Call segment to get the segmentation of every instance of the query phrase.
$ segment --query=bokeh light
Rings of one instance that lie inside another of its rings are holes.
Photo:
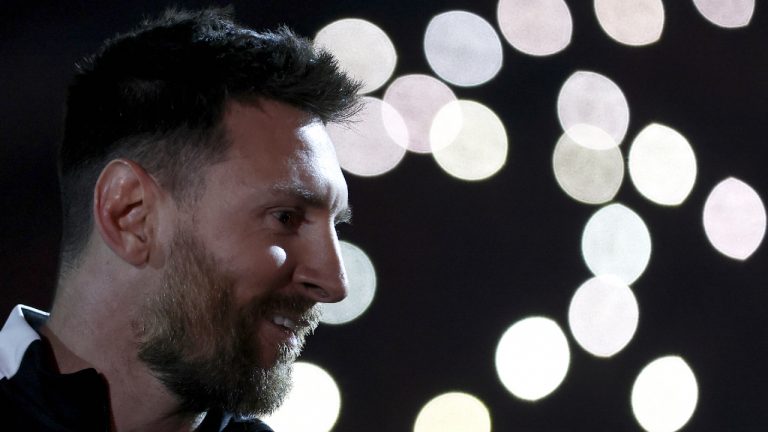
[[[281,407],[273,414],[262,419],[266,423],[276,430],[284,432],[326,432],[331,431],[339,416],[341,405],[341,397],[337,384],[328,372],[316,365],[305,362],[296,362],[293,366],[293,385]]]
[[[755,190],[743,181],[731,177],[720,182],[710,193],[705,203],[703,214],[703,220],[706,236],[714,247],[723,254],[734,259],[745,260],[755,252],[763,240],[766,230],[766,210],[764,204]]]
[[[326,26],[317,33],[314,41],[317,46],[322,47],[333,53],[342,68],[356,79],[362,81],[363,86],[359,92],[364,93],[372,92],[387,82],[392,75],[397,61],[397,55],[393,44],[385,32],[373,23],[360,19],[348,18],[336,21]]]
[[[644,196],[655,203],[663,205],[680,205],[690,193],[694,185],[697,173],[697,164],[693,149],[683,135],[669,127],[654,123],[643,129],[633,142],[628,155],[628,166],[631,179],[638,191]]]
[[[490,414],[484,403],[474,396],[460,392],[452,392],[440,395],[432,399],[422,408],[417,417],[414,428],[414,432],[491,432]]]
[[[617,277],[627,285],[631,285],[645,270],[649,261],[651,253],[651,243],[650,234],[646,225],[640,217],[632,210],[621,204],[616,203],[607,205],[600,209],[590,218],[585,227],[582,237],[582,254],[587,265],[594,275],[599,276],[612,275]]]
[[[588,204],[600,204],[605,203],[613,199],[620,188],[624,175],[624,162],[621,152],[617,146],[601,150],[585,147],[575,142],[568,133],[564,133],[559,140],[553,152],[553,168],[556,179],[559,185],[569,196],[578,201]]]
[[[611,80],[603,75],[588,71],[577,71],[570,76],[562,86],[557,99],[557,107],[559,120],[562,127],[571,137],[575,141],[583,146],[596,149],[606,149],[620,145],[624,138],[627,131],[629,120],[629,110],[628,103],[621,89]]]
[[[659,40],[661,36],[665,21],[665,14],[662,0],[595,0],[594,5],[599,24],[608,35],[619,43],[634,46],[648,45]]]
[[[449,83],[459,86],[475,86],[485,83],[495,77],[502,65],[503,57],[501,42],[494,28],[483,18],[473,13],[462,11],[450,11],[438,15],[432,18],[427,27],[424,40],[424,48],[427,60],[430,66],[437,75]]]
[[[495,364],[498,375],[505,388],[518,398],[531,401],[539,400],[556,390],[565,378],[570,362],[570,352],[566,338],[560,326],[554,321],[545,317],[528,317],[513,324],[503,335],[498,344],[495,357]]]
[[[571,331],[578,344],[589,353],[599,357],[610,357],[622,350],[630,341],[634,335],[638,324],[639,308],[635,297],[631,289],[619,279],[611,276],[600,276],[589,279],[579,287],[572,298],[569,308],[568,318]]]
[[[564,49],[570,43],[573,29],[573,21],[567,5],[563,0],[500,0],[497,9],[497,16],[501,32],[504,37],[513,47],[522,52],[530,55],[543,56],[554,54]]]
[[[673,432],[678,430],[686,424],[694,413],[698,398],[698,385],[693,372],[688,364],[680,356],[667,356],[655,360],[646,366],[639,374],[632,389],[631,400],[632,409],[637,420],[644,429],[649,432]]]
[[[367,96],[362,98],[363,102],[363,108],[354,121],[348,124],[331,123],[327,127],[328,133],[333,141],[341,167],[350,173],[361,176],[376,176],[387,172],[394,168],[404,157],[408,140],[408,132],[404,121],[398,112],[388,104],[379,99]]]
[[[500,170],[505,164],[508,151],[508,141],[504,125],[497,115],[488,107],[478,102],[466,100],[458,100],[443,107],[436,116],[430,131],[430,139],[433,149],[433,156],[440,167],[449,174],[457,178],[470,181],[486,179]],[[460,113],[460,121],[456,121],[457,113]]]
[[[718,26],[726,28],[733,28],[744,27],[748,25],[754,13],[755,5],[755,0],[693,0],[698,11],[709,21]]]
[[[437,112],[448,103],[457,100],[452,90],[441,81],[429,75],[412,74],[399,77],[389,85],[384,95],[383,100],[397,110],[403,118],[408,131],[409,139],[406,146],[407,150],[417,153],[430,153],[432,149],[429,138],[430,129]],[[398,131],[396,127],[393,132],[397,135]],[[389,122],[384,125],[389,128]]]
[[[321,303],[320,307],[322,311],[322,322],[329,324],[344,324],[356,319],[366,311],[374,299],[377,279],[374,267],[370,259],[362,249],[348,242],[340,241],[341,253],[347,275],[349,286],[347,298],[337,303]]]

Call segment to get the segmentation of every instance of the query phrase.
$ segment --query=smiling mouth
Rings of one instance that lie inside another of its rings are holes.
[[[289,318],[282,315],[274,315],[271,320],[275,324],[282,327],[295,334],[297,329],[298,325],[295,321]]]
[[[269,323],[276,330],[280,330],[283,335],[288,337],[291,342],[300,346],[303,345],[305,337],[313,332],[319,322],[320,312],[315,303],[300,297],[276,296],[259,303],[259,310],[256,310],[256,316]]]

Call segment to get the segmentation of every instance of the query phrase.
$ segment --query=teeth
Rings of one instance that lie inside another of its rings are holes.
[[[273,323],[277,324],[278,325],[283,326],[293,331],[296,327],[296,323],[294,322],[290,319],[283,316],[278,315],[274,315],[272,319]]]

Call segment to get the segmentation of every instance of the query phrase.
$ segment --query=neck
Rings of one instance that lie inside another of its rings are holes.
[[[131,323],[137,309],[135,297],[141,298],[142,283],[119,287],[120,281],[110,278],[98,286],[88,286],[95,281],[91,272],[86,281],[75,278],[59,287],[49,320],[39,331],[50,343],[60,373],[71,373],[87,368],[93,368],[102,375],[108,384],[112,421],[112,430],[117,432],[140,431],[192,431],[199,422],[197,414],[181,413],[178,401],[152,373],[138,357],[135,333]],[[133,294],[131,298],[121,293]]]

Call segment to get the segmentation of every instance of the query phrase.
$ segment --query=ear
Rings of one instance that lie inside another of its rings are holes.
[[[94,191],[94,220],[103,240],[115,254],[134,266],[141,267],[148,262],[156,231],[154,225],[157,221],[157,203],[161,189],[152,177],[140,166],[134,162],[122,159],[116,159],[108,163],[101,173],[96,183]]]

